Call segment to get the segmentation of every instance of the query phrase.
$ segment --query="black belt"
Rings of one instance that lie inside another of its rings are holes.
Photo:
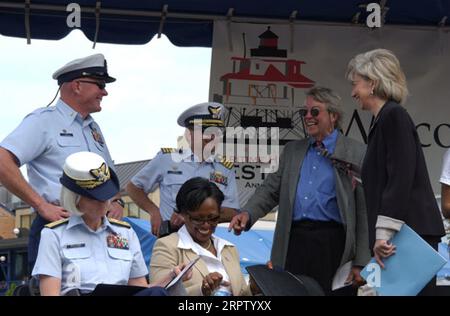
[[[292,224],[292,228],[297,228],[314,229],[335,228],[343,228],[343,224],[333,221],[326,221],[306,220],[301,220],[297,221],[293,221]]]

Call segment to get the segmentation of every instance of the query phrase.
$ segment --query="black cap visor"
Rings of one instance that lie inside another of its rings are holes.
[[[107,201],[113,197],[119,192],[120,188],[118,177],[112,169],[110,168],[111,178],[97,187],[90,189],[83,188],[78,185],[75,180],[66,175],[64,172],[63,175],[60,179],[60,183],[65,187],[71,191],[80,195],[94,199],[100,201]]]
[[[63,83],[72,81],[79,78],[83,78],[87,77],[102,80],[106,83],[111,83],[117,80],[113,77],[109,76],[105,68],[103,67],[92,67],[88,68],[80,69],[65,73],[61,75],[57,78],[59,86]]]

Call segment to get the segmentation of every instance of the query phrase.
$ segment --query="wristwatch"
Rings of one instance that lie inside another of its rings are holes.
[[[116,198],[118,199],[115,199],[111,202],[117,202],[123,209],[125,205],[125,202],[120,198]]]

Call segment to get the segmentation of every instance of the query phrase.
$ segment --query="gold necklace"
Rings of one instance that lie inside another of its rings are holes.
[[[210,240],[209,238],[209,243],[207,247],[203,247],[207,250],[209,250],[211,248],[212,244],[211,238]]]

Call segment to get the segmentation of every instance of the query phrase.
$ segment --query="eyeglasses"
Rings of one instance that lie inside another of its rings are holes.
[[[321,110],[319,107],[315,106],[314,107],[310,107],[312,108],[308,110],[307,108],[302,108],[299,110],[299,114],[303,117],[305,117],[310,111],[311,116],[316,117],[320,114]]]
[[[189,217],[191,222],[196,226],[200,226],[207,222],[209,225],[214,226],[218,224],[220,217],[220,215],[215,216],[215,217],[204,219],[192,217],[189,213],[187,213],[188,217]]]
[[[78,82],[88,83],[97,85],[97,87],[101,90],[105,89],[106,87],[106,83],[101,81],[92,81],[82,80],[78,80]]]

